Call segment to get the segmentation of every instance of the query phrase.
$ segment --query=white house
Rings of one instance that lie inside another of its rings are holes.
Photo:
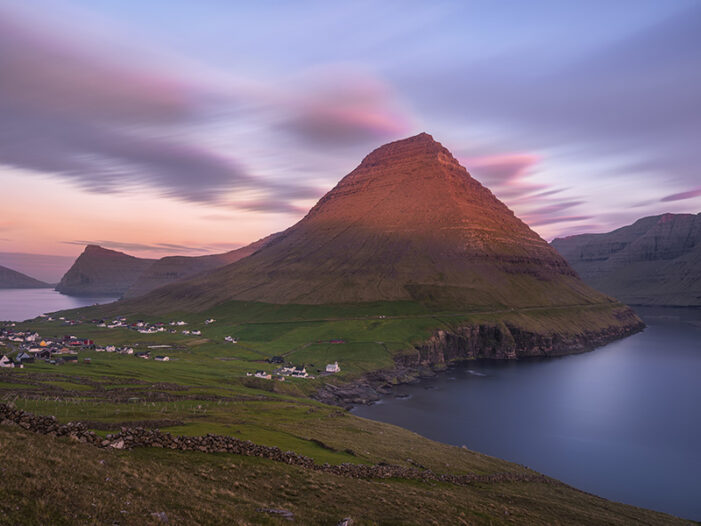
[[[2,357],[0,357],[0,367],[5,368],[14,368],[14,364],[6,355],[2,355]]]
[[[155,359],[155,361],[168,361],[171,359],[167,356],[157,356],[153,359]]]
[[[294,377],[306,378],[308,375],[304,366],[283,366],[280,370],[280,374],[287,375]]]
[[[327,364],[325,369],[327,373],[337,373],[341,371],[340,366],[339,366],[337,361],[332,364]]]
[[[272,379],[272,375],[271,374],[261,370],[258,371],[257,370],[254,376],[256,376],[254,377],[270,380]]]

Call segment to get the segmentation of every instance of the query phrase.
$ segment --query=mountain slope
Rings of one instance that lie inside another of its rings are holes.
[[[19,288],[48,288],[50,285],[26,275],[6,267],[0,265],[0,289]]]
[[[585,234],[556,239],[551,243],[589,285],[630,304],[691,306],[701,306],[701,214],[665,214],[643,218],[632,224],[604,234]]]
[[[56,289],[61,293],[73,295],[94,295],[121,296],[135,283],[138,278],[155,260],[138,258],[117,251],[106,249],[96,245],[88,245],[61,280]]]
[[[126,299],[140,296],[146,293],[175,281],[183,280],[214,269],[227,265],[250,255],[276,238],[280,234],[272,234],[266,237],[246,246],[226,253],[193,257],[183,256],[168,256],[155,261],[147,268],[129,288],[124,295]]]
[[[446,307],[518,307],[601,303],[611,300],[584,284],[561,256],[466,171],[447,150],[426,133],[379,147],[313,207],[306,217],[253,255],[197,278],[165,287],[143,297],[142,307],[201,310],[232,299],[276,303],[315,304],[405,300]]]

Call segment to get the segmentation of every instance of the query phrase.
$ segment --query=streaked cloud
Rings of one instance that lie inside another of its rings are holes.
[[[364,145],[373,144],[404,135],[410,131],[408,119],[396,102],[398,95],[385,83],[376,77],[352,68],[333,67],[316,73],[295,90],[302,95],[287,102],[292,109],[291,113],[281,124],[281,128],[292,135],[315,147]]]
[[[668,195],[659,200],[662,202],[666,202],[677,201],[695,198],[696,197],[701,196],[701,188],[691,190],[687,191]]]

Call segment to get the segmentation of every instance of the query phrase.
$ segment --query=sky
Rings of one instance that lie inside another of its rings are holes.
[[[293,225],[323,195],[377,146],[425,131],[448,148],[474,177],[487,186],[545,239],[585,232],[606,232],[652,214],[701,212],[701,2],[696,0],[654,1],[418,1],[288,2],[68,0],[0,1],[0,262],[32,260],[23,254],[50,254],[69,262],[89,242],[141,256],[194,255],[227,251]]]

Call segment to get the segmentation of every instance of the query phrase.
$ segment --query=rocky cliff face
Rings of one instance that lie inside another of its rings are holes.
[[[605,234],[587,234],[555,239],[552,244],[588,284],[629,304],[658,305],[701,306],[701,214],[665,214],[641,219],[630,225]]]
[[[451,330],[437,329],[429,339],[396,356],[394,369],[371,372],[358,380],[344,385],[325,384],[313,397],[325,403],[347,407],[354,405],[370,403],[389,393],[393,385],[418,381],[422,377],[428,377],[456,362],[474,359],[513,360],[522,358],[549,357],[585,352],[643,330],[645,325],[632,311],[623,305],[613,309],[610,322],[601,319],[601,324],[588,324],[589,328],[577,331],[563,330],[542,330],[526,329],[513,323],[500,321],[476,324],[468,324]]]
[[[249,245],[226,253],[194,257],[182,256],[170,256],[162,258],[156,261],[146,269],[124,295],[126,299],[140,296],[160,287],[180,280],[184,280],[237,261],[252,254],[272,241],[281,234],[272,234]]]
[[[116,251],[107,249],[94,245],[88,245],[59,283],[55,290],[65,294],[81,296],[101,295],[110,296],[122,296],[136,281],[141,274],[152,264],[154,260],[138,258]]]
[[[26,275],[6,267],[0,265],[0,289],[31,288],[48,288],[50,285]]]
[[[580,281],[565,260],[462,167],[451,153],[426,133],[379,147],[314,206],[305,218],[253,255],[196,279],[160,289],[144,297],[144,304],[152,309],[176,307],[191,310],[201,310],[228,300],[313,304],[405,300],[452,307],[488,305],[528,306],[532,305],[596,303],[609,300]]]

